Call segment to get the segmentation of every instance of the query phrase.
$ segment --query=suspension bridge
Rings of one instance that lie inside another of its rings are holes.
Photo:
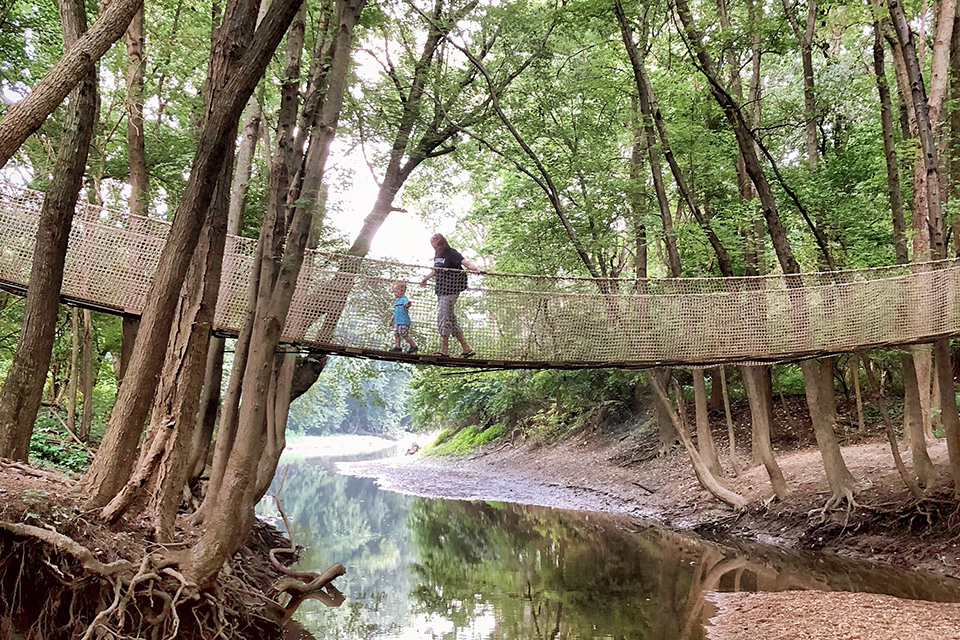
[[[744,362],[775,362],[889,346],[928,342],[940,337],[960,335],[960,260],[951,260],[856,270],[739,278],[617,279],[601,280],[553,275],[486,274],[472,278],[457,307],[460,323],[476,354],[471,359],[435,354],[439,346],[433,286],[419,286],[430,267],[311,250],[306,256],[282,338],[286,343],[333,354],[424,364],[489,368],[645,368],[661,366],[700,366]],[[170,226],[166,221],[79,203],[71,231],[61,297],[62,303],[123,316],[140,316]],[[42,192],[6,187],[0,190],[0,289],[23,296],[28,288]],[[237,335],[242,322],[257,240],[233,236],[227,238],[214,328],[221,335]],[[415,354],[392,352],[393,281],[407,282],[413,337],[421,350]],[[425,240],[425,264],[432,260]]]

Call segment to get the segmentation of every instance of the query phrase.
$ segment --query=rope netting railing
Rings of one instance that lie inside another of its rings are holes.
[[[835,272],[741,278],[625,279],[608,280],[544,275],[488,274],[470,276],[470,288],[461,294],[457,309],[460,323],[477,356],[469,362],[491,366],[525,366],[571,368],[613,366],[703,365],[726,362],[773,361],[858,350],[866,347],[914,343],[960,333],[960,260],[944,261]],[[430,267],[308,251],[283,335],[284,341],[348,354],[445,364],[430,355],[439,345],[436,323],[437,303],[432,282],[419,286]],[[140,313],[169,228],[168,222],[88,205],[78,205],[70,240],[62,292],[65,297],[109,311],[130,314]],[[0,187],[0,280],[19,285],[28,285],[42,192]],[[256,240],[230,236],[226,245],[216,324],[225,333],[237,333],[242,321]],[[416,356],[391,353],[393,300],[391,285],[395,280],[406,282],[412,320],[411,335],[421,349]],[[450,352],[456,365],[459,349],[454,340]],[[426,241],[425,262],[432,261]]]

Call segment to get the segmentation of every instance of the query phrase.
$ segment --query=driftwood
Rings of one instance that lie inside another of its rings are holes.
[[[0,521],[0,529],[18,536],[33,538],[52,546],[61,552],[78,560],[86,570],[107,578],[126,572],[132,572],[134,565],[125,559],[106,564],[98,560],[91,551],[71,538],[55,531],[24,524],[6,522]]]

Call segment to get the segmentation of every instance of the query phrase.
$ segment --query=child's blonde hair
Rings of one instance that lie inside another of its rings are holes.
[[[406,289],[406,283],[400,280],[395,280],[392,285],[392,289],[399,289],[400,293],[405,293]]]

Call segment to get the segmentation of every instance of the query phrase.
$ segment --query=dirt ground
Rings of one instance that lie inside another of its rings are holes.
[[[763,466],[749,464],[749,438],[742,424],[737,426],[739,475],[733,476],[729,455],[721,456],[725,485],[748,499],[748,508],[738,514],[699,487],[686,453],[679,451],[659,457],[655,437],[634,430],[585,430],[570,439],[548,445],[523,442],[501,444],[459,459],[419,456],[340,465],[346,473],[376,478],[382,487],[412,494],[455,499],[505,501],[567,509],[620,513],[713,538],[736,537],[785,547],[817,550],[960,578],[960,510],[950,494],[945,470],[946,444],[942,439],[928,443],[930,455],[940,470],[938,484],[927,493],[932,499],[922,507],[914,504],[895,467],[889,444],[877,431],[862,433],[852,426],[842,427],[843,458],[860,485],[856,508],[821,511],[831,494],[809,424],[800,419],[799,414],[779,423],[773,447],[792,494],[783,502],[775,499]],[[842,638],[960,638],[958,606],[932,603],[909,603],[888,597],[862,594],[805,593],[801,599],[791,594],[717,595],[718,615],[707,635],[712,640],[736,638],[801,638],[831,640]],[[888,625],[889,618],[878,614],[891,608],[912,620],[922,632]],[[721,416],[714,429],[719,449],[729,451]],[[849,613],[843,626],[822,621],[840,609]],[[909,452],[901,452],[909,468]]]

